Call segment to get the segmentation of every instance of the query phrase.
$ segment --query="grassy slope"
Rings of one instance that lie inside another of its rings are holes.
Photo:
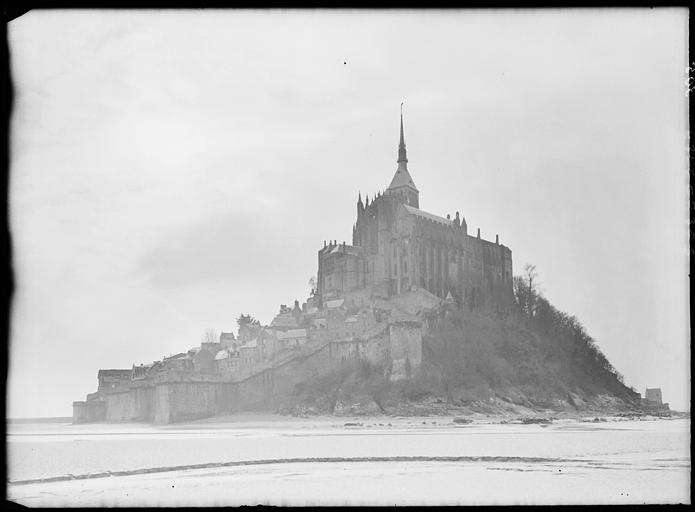
[[[623,384],[610,366],[585,335],[578,335],[576,329],[556,325],[547,318],[529,318],[521,314],[492,316],[477,312],[464,312],[449,310],[432,319],[428,333],[423,338],[423,363],[415,378],[401,382],[389,382],[386,368],[371,366],[363,362],[298,386],[292,399],[280,407],[280,412],[299,412],[345,414],[420,414],[470,411],[488,413],[512,411],[522,414],[542,410],[570,411],[623,410],[632,408],[637,395]]]

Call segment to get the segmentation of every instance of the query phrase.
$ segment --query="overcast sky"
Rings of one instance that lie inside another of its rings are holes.
[[[637,389],[660,386],[673,408],[689,408],[687,49],[686,10],[566,10],[550,11],[93,11],[33,11],[9,23],[11,65],[16,94],[11,129],[10,216],[16,289],[12,307],[8,416],[15,417],[71,415],[71,403],[96,390],[96,370],[145,363],[197,346],[205,329],[236,330],[235,317],[248,312],[268,324],[281,305],[305,300],[323,240],[350,241],[358,191],[370,195],[387,187],[396,168],[400,102],[404,102],[405,133],[411,174],[420,191],[421,209],[440,215],[461,211],[470,231],[510,246],[517,274],[526,262],[535,263],[545,295],[560,309],[578,317],[625,380]]]

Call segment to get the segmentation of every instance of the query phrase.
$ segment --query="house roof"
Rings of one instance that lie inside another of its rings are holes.
[[[325,306],[330,309],[336,308],[342,306],[344,302],[344,298],[339,298],[341,299],[337,299],[326,301]]]
[[[287,329],[281,329],[265,328],[260,334],[261,339],[277,338],[279,335],[279,333],[283,332]]]
[[[306,337],[306,329],[302,328],[303,329],[293,329],[283,332],[278,332],[278,339],[294,339],[299,338]]]
[[[183,352],[182,353],[176,354],[172,356],[168,357],[167,356],[164,360],[180,359],[189,357],[187,353]]]
[[[350,245],[337,244],[328,254],[341,254],[343,253],[356,256],[362,254],[362,248]]]
[[[223,349],[216,354],[214,358],[215,360],[219,360],[228,358],[230,356],[230,352],[228,350],[224,349]]]
[[[427,220],[430,220],[444,224],[448,226],[454,226],[454,221],[426,212],[408,205],[403,205],[408,213]]]
[[[276,327],[299,327],[295,318],[291,313],[281,313],[276,316],[271,323],[271,326]]]

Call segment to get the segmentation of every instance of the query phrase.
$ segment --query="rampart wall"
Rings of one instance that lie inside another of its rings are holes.
[[[91,400],[73,403],[73,417],[75,422],[105,421],[110,422],[137,421],[161,423],[188,421],[226,413],[267,410],[274,408],[294,392],[295,386],[312,378],[335,370],[354,361],[362,359],[376,364],[390,360],[391,354],[396,355],[395,368],[399,378],[405,377],[406,358],[413,369],[419,367],[421,356],[421,327],[415,322],[400,323],[375,333],[367,340],[355,340],[330,342],[308,353],[298,355],[276,366],[264,369],[251,376],[239,381],[231,381],[229,375],[203,374],[191,371],[171,370],[159,374],[153,379],[132,380],[127,387],[102,392]]]

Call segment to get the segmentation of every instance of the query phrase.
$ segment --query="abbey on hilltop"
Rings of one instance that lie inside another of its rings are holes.
[[[516,305],[513,293],[511,251],[496,239],[494,243],[468,234],[466,220],[458,215],[445,218],[419,210],[419,192],[408,170],[402,116],[397,170],[388,189],[371,200],[358,198],[352,245],[325,242],[318,254],[318,280],[306,302],[294,301],[294,308],[283,305],[268,326],[245,314],[238,318],[239,333],[221,332],[219,339],[209,339],[185,351],[148,364],[134,364],[131,368],[98,370],[98,390],[73,403],[74,421],[150,421],[167,423],[244,410],[267,410],[287,399],[298,385],[341,368],[352,361],[365,361],[383,369],[390,382],[409,378],[418,373],[423,361],[423,338],[433,335],[437,317],[452,309],[475,309],[493,312],[512,311]]]
[[[349,303],[365,303],[371,296],[390,297],[418,287],[440,297],[455,301],[459,306],[504,308],[512,303],[512,258],[510,249],[500,244],[498,235],[493,242],[482,240],[479,228],[476,236],[469,235],[466,220],[456,212],[453,220],[449,214],[444,218],[419,209],[419,192],[408,169],[402,112],[401,115],[397,168],[389,186],[384,193],[377,193],[371,202],[367,195],[364,204],[360,193],[357,203],[357,220],[353,227],[352,245],[340,244],[335,240],[326,244],[319,252],[318,275],[318,294],[323,301],[342,296]]]

